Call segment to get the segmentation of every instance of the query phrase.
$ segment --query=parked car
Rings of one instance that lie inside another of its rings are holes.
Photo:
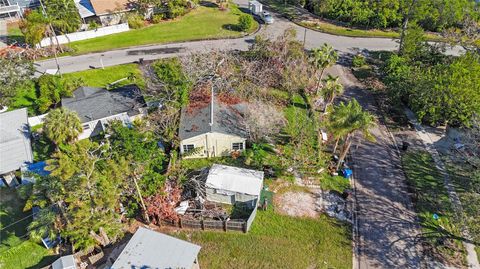
[[[263,21],[267,24],[272,24],[274,21],[274,19],[272,15],[268,12],[264,11],[263,13],[262,11],[261,17]]]

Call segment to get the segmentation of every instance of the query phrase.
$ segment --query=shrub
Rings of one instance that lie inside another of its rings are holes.
[[[238,20],[238,27],[240,31],[245,31],[251,28],[253,24],[253,19],[251,15],[247,14],[241,14]]]
[[[99,24],[95,21],[91,21],[88,26],[88,29],[91,30],[95,30],[99,28]]]
[[[152,23],[157,24],[161,22],[164,18],[164,14],[156,14],[152,16]]]
[[[361,67],[365,65],[366,64],[366,60],[364,56],[360,54],[358,54],[354,56],[353,59],[352,63],[353,67]]]
[[[133,14],[129,16],[128,17],[128,24],[130,28],[137,29],[142,28],[144,25],[144,21],[142,17],[138,14]]]

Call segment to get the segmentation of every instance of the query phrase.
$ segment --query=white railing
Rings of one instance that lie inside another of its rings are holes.
[[[130,29],[127,23],[110,26],[99,28],[95,30],[91,30],[87,31],[71,33],[63,35],[57,35],[58,43],[63,44],[76,41],[88,39],[113,34],[127,31]],[[44,38],[36,47],[43,47],[50,46],[52,43],[56,44],[56,38]]]
[[[2,6],[0,6],[0,14],[5,14],[15,12],[20,12],[20,8],[17,3],[16,5]]]

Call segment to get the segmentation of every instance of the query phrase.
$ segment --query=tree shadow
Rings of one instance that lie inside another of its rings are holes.
[[[41,261],[37,264],[26,268],[27,269],[34,269],[43,268],[48,266],[54,262],[60,256],[56,255],[51,255],[43,257]]]
[[[207,1],[200,1],[199,4],[201,6],[211,8],[219,8],[219,5],[213,2]]]

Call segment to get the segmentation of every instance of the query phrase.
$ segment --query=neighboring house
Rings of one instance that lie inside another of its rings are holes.
[[[16,185],[16,180],[14,172],[20,169],[24,163],[30,163],[33,161],[33,157],[30,138],[30,132],[28,122],[27,108],[23,108],[7,112],[0,113],[0,175],[5,181],[7,185]]]
[[[57,259],[51,266],[52,269],[77,269],[77,268],[74,256],[72,255],[66,255],[68,256],[63,256]]]
[[[132,10],[134,1],[130,0],[90,0],[91,5],[96,16],[102,25],[102,26],[106,26],[115,25],[126,21],[126,16],[128,11]]]
[[[95,17],[95,11],[90,1],[91,0],[74,0],[74,2],[78,10],[79,14],[84,23],[87,18]]]
[[[144,99],[138,87],[134,85],[129,85],[112,90],[108,90],[101,88],[85,87],[81,87],[74,91],[72,97],[62,98],[62,106],[67,109],[77,113],[82,123],[83,131],[79,136],[79,140],[98,135],[104,132],[109,121],[118,120],[127,126],[131,125],[135,119],[140,118],[146,115],[147,110]]]
[[[139,227],[125,247],[110,269],[152,268],[165,269],[173,268],[192,269],[200,269],[197,257],[201,247],[197,245],[145,228]]]
[[[206,199],[210,201],[234,205],[236,203],[242,203],[251,208],[254,208],[258,203],[263,185],[264,172],[236,167],[214,164],[210,169],[205,183],[206,191]]]
[[[32,9],[37,7],[41,5],[39,0],[0,0],[0,20],[3,19],[18,19],[22,17],[24,12],[29,9]]]
[[[247,133],[244,122],[245,104],[228,105],[221,103],[217,98],[213,98],[213,100],[206,106],[199,108],[190,105],[182,109],[179,128],[180,148],[181,153],[184,154],[193,150],[198,151],[194,154],[188,155],[188,158],[211,157],[230,156],[233,151],[242,151],[246,148]]]

